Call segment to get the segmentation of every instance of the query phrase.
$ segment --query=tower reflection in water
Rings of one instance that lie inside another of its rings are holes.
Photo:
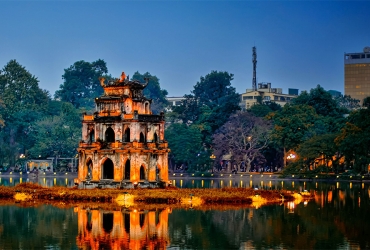
[[[76,238],[76,243],[79,248],[84,249],[164,249],[169,245],[168,224],[168,215],[172,210],[168,208],[162,210],[148,211],[139,211],[135,209],[120,211],[109,211],[98,209],[91,209],[80,206],[74,209],[78,214],[78,234]]]

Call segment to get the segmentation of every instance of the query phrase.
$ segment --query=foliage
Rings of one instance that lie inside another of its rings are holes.
[[[34,125],[38,128],[33,135],[35,139],[35,145],[29,149],[29,157],[38,158],[39,154],[42,157],[56,156],[61,157],[70,157],[76,155],[76,149],[80,140],[80,116],[76,109],[69,103],[63,103],[60,115],[56,116],[49,116],[39,121]]]
[[[209,159],[209,154],[205,152],[202,144],[202,140],[201,127],[194,125],[187,126],[186,124],[175,123],[168,127],[166,131],[166,136],[171,150],[170,157],[173,162],[178,165],[184,164],[193,170],[200,170],[199,165],[203,167],[205,156],[208,161]]]
[[[312,88],[308,94],[305,90],[296,98],[292,100],[292,104],[295,105],[308,105],[314,108],[317,114],[325,116],[339,116],[343,114],[343,111],[339,109],[337,102],[333,99],[331,94],[323,89],[320,85],[317,85],[317,87],[313,89]]]
[[[333,142],[338,135],[337,133],[326,133],[328,134],[317,135],[304,142],[300,144],[297,150],[297,153],[304,163],[304,165],[308,167],[315,164],[317,158],[322,156],[326,167],[328,167],[328,163],[332,161],[332,167],[335,172],[339,171],[338,170],[339,162],[342,157],[339,150],[338,146]]]
[[[363,107],[365,107],[369,109],[370,109],[370,97],[366,97],[365,99],[364,97],[363,103]]]
[[[197,123],[200,118],[202,122],[207,122],[212,129],[214,131],[226,122],[230,114],[231,114],[240,109],[238,103],[239,105],[240,96],[236,93],[235,88],[231,86],[231,82],[233,79],[233,74],[229,74],[228,72],[223,72],[213,71],[204,77],[201,77],[199,82],[197,82],[192,91],[192,94],[183,96],[186,98],[179,107],[174,110],[179,113],[184,123],[191,122]],[[208,115],[202,116],[205,107],[207,107]]]
[[[296,149],[298,145],[308,139],[313,132],[314,128],[315,122],[319,116],[311,106],[305,105],[294,105],[286,104],[281,111],[274,112],[267,117],[273,120],[274,124],[274,128],[272,132],[272,139],[277,146],[288,149]]]
[[[242,161],[246,162],[247,168],[250,169],[252,163],[256,160],[263,161],[264,157],[260,152],[268,146],[270,138],[269,132],[271,128],[270,122],[261,118],[255,116],[249,112],[238,112],[229,118],[229,119],[213,136],[213,145],[214,153],[217,157],[217,159],[221,160],[223,155],[230,154],[232,155],[232,161],[235,161],[239,165]]]
[[[345,95],[343,96],[339,96],[334,98],[337,102],[339,106],[339,107],[343,108],[348,112],[354,109],[356,109],[360,108],[360,104],[359,106],[360,101],[356,99],[350,97],[352,96],[349,95]]]
[[[48,103],[49,97],[47,92],[40,89],[38,85],[38,79],[34,76],[33,76],[22,66],[15,60],[11,60],[0,72],[0,98],[5,106],[5,112],[3,113],[5,121],[13,119],[14,117],[13,115],[21,110],[40,111],[45,110],[46,104]]]
[[[370,109],[361,109],[351,113],[345,126],[341,129],[341,133],[339,135],[335,140],[345,157],[348,166],[353,165],[355,171],[359,172],[363,172],[367,171],[367,167],[370,162]]]
[[[151,105],[153,113],[157,114],[164,110],[167,105],[168,105],[168,100],[167,102],[166,97],[168,94],[167,90],[163,89],[161,89],[160,85],[159,80],[156,76],[152,76],[149,72],[142,74],[141,75],[137,70],[132,77],[132,80],[137,80],[140,82],[145,82],[145,78],[148,78],[149,80],[148,84],[144,90],[144,96],[150,99],[152,99],[152,103]]]
[[[19,155],[25,151],[33,142],[29,135],[32,131],[32,125],[47,108],[49,97],[47,92],[39,88],[37,78],[29,72],[15,60],[11,60],[0,72],[0,117],[0,125],[2,128],[0,131],[0,165],[10,164],[13,167],[16,163]]]
[[[99,81],[99,77],[111,78],[107,75],[108,71],[106,64],[104,60],[99,59],[91,63],[82,60],[76,62],[68,68],[64,69],[64,73],[62,77],[64,79],[64,83],[60,85],[60,90],[55,91],[55,98],[65,102],[69,102],[73,104],[73,106],[77,108],[82,107],[90,108],[90,109],[94,107],[94,99],[102,94],[103,90],[101,86]]]
[[[268,113],[272,112],[273,111],[268,105],[262,104],[254,104],[256,105],[252,105],[250,109],[248,111],[252,112],[255,116],[260,117],[264,117],[268,115]]]

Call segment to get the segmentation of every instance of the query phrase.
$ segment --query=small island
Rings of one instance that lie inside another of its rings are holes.
[[[44,203],[56,202],[69,203],[82,203],[113,204],[119,206],[127,207],[143,205],[172,205],[176,207],[201,207],[226,205],[260,207],[261,205],[278,204],[287,201],[293,201],[298,203],[313,198],[313,194],[307,191],[301,192],[293,192],[284,190],[263,190],[248,188],[232,188],[210,189],[181,189],[173,187],[159,188],[110,189],[83,189],[63,187],[44,187],[37,184],[29,183],[22,183],[12,187],[0,186],[0,200],[4,200],[21,203],[33,202]]]

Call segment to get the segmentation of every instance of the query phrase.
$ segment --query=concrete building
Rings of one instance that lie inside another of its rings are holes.
[[[166,99],[169,103],[168,107],[166,108],[166,112],[170,112],[172,111],[172,107],[181,105],[181,101],[185,100],[187,98],[183,97],[166,97]]]
[[[295,94],[283,94],[281,88],[273,88],[271,87],[271,83],[258,83],[258,87],[257,90],[249,89],[247,89],[245,93],[241,94],[241,100],[240,107],[243,109],[249,109],[252,105],[256,104],[260,100],[263,102],[271,101],[283,106],[287,103],[289,103],[292,99],[296,98],[298,94],[298,90],[296,89],[290,89],[290,92]]]
[[[364,98],[369,97],[370,95],[370,47],[364,47],[363,52],[357,53],[345,53],[344,58],[344,89],[345,95],[349,95],[353,98],[360,100],[360,105],[362,105]]]

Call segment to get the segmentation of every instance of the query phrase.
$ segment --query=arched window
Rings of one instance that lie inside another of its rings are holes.
[[[127,160],[125,166],[124,179],[126,180],[130,180],[130,160]]]
[[[105,132],[105,141],[108,142],[114,142],[115,140],[115,135],[114,130],[110,127],[109,126]]]
[[[141,131],[140,136],[140,141],[138,142],[143,143],[145,142],[145,138],[143,133]]]
[[[91,129],[89,133],[89,141],[90,143],[95,142],[95,133],[94,129]]]
[[[92,177],[92,173],[93,165],[91,158],[89,158],[86,163],[87,171],[87,178],[91,178]]]
[[[156,132],[154,134],[154,139],[153,137],[154,142],[156,142],[157,144],[158,140],[158,136]]]
[[[113,179],[114,177],[114,167],[113,162],[109,159],[108,159],[104,162],[103,169],[103,179]]]
[[[143,166],[141,166],[140,169],[140,180],[145,180],[145,171]]]
[[[125,131],[124,136],[124,142],[130,142],[130,130],[128,127]]]

